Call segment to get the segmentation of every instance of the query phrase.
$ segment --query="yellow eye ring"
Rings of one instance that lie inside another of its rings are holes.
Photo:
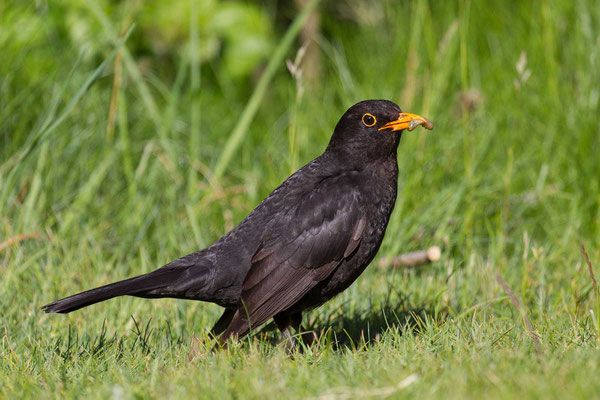
[[[362,121],[365,126],[370,127],[374,126],[377,122],[376,117],[369,113],[365,113],[362,117]]]

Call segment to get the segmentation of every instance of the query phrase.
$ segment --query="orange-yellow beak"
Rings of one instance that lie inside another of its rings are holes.
[[[427,119],[421,116],[415,114],[407,113],[400,113],[398,119],[394,121],[390,122],[378,129],[380,130],[391,129],[392,131],[396,131],[406,129],[410,132],[420,125],[429,130],[433,130],[433,123]]]

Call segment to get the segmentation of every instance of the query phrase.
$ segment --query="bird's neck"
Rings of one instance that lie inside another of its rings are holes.
[[[347,152],[327,151],[320,156],[323,165],[331,166],[337,170],[345,170],[354,171],[371,170],[384,172],[392,178],[397,179],[398,169],[396,148],[384,156],[380,154],[371,158],[369,154],[357,154],[353,152]]]

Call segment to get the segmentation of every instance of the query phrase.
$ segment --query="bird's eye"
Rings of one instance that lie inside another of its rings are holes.
[[[374,126],[376,123],[376,119],[372,114],[366,113],[362,116],[362,121],[365,126],[370,127]]]

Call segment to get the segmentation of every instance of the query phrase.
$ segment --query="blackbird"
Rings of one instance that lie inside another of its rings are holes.
[[[149,273],[76,294],[43,306],[46,313],[67,313],[118,296],[127,295],[145,298],[176,298],[212,302],[226,308],[211,331],[224,344],[232,335],[240,338],[272,318],[285,337],[291,339],[290,326],[299,331],[303,311],[320,305],[344,290],[355,281],[375,256],[381,244],[396,199],[398,174],[397,149],[403,130],[412,130],[420,125],[431,130],[434,124],[420,116],[404,112],[393,102],[385,100],[366,100],[351,106],[338,122],[326,150],[287,179],[264,200],[233,230],[208,247],[180,258]]]

